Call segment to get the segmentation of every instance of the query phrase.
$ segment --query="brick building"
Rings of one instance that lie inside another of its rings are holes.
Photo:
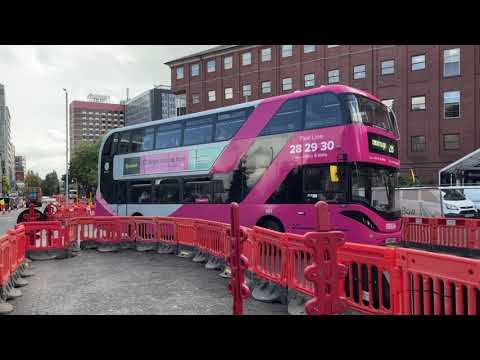
[[[70,120],[69,124],[70,158],[78,145],[82,142],[94,142],[111,129],[124,126],[124,114],[125,106],[119,104],[105,103],[94,101],[74,101],[70,103]]]
[[[400,134],[400,158],[404,175],[412,169],[425,182],[436,183],[439,169],[480,147],[479,105],[480,97],[480,45],[260,45],[222,45],[205,51],[165,63],[171,68],[171,79],[172,89],[183,102],[187,113],[194,112],[272,96],[331,83],[341,83],[371,92],[386,102],[393,104],[399,122]]]

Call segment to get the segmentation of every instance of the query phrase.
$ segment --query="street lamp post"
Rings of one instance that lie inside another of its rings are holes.
[[[69,171],[68,166],[68,140],[69,142],[68,133],[68,93],[67,91],[64,87],[63,90],[65,93],[65,99],[66,119],[66,164],[65,185],[65,205],[68,206],[68,197],[69,193],[68,186],[69,182],[68,175]]]

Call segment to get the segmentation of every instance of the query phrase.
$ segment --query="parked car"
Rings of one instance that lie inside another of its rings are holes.
[[[434,187],[419,187],[417,188],[401,188],[397,189],[399,205],[403,215],[434,217],[473,217],[477,216],[477,210],[473,202],[466,197],[462,192],[457,189],[449,189]]]

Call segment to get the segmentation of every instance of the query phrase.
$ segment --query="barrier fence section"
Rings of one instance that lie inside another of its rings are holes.
[[[456,249],[461,249],[480,252],[480,219],[442,218],[434,218],[406,216],[402,218],[402,238],[405,243],[410,243],[433,247],[444,247]]]
[[[5,234],[0,237],[0,314],[4,314],[13,311],[13,306],[5,301],[20,296],[21,292],[15,288],[23,286],[27,284],[26,280],[21,278],[32,275],[26,273],[26,263],[25,254],[26,244],[25,227],[22,225],[18,225],[13,229],[11,229]]]
[[[480,304],[480,260],[457,257],[418,250],[375,246],[343,242],[342,232],[329,231],[324,208],[318,207],[318,231],[300,235],[278,232],[260,227],[240,228],[245,237],[240,243],[241,254],[247,259],[246,266],[256,277],[314,298],[309,307],[310,313],[337,313],[343,301],[350,309],[371,315],[450,314],[479,314]],[[206,220],[164,217],[87,217],[68,218],[63,225],[61,221],[49,221],[25,223],[1,238],[0,244],[1,266],[0,278],[3,283],[23,260],[25,255],[32,257],[37,252],[69,248],[75,243],[91,242],[97,246],[112,244],[120,246],[130,243],[137,247],[142,244],[149,248],[158,248],[161,244],[173,247],[186,246],[194,248],[213,257],[231,261],[231,257],[237,254],[234,246],[231,225]],[[449,233],[454,239],[446,243],[455,246],[469,246],[475,249],[480,223],[474,220],[410,218],[404,220],[404,233],[421,243],[430,244],[444,244],[446,240],[438,240]],[[459,230],[452,229],[450,220],[455,220]],[[241,312],[237,301],[236,313]]]

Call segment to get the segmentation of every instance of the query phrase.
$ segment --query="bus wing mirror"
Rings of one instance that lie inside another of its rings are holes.
[[[336,183],[340,181],[339,176],[338,170],[338,166],[336,165],[330,165],[330,180],[332,183]]]

